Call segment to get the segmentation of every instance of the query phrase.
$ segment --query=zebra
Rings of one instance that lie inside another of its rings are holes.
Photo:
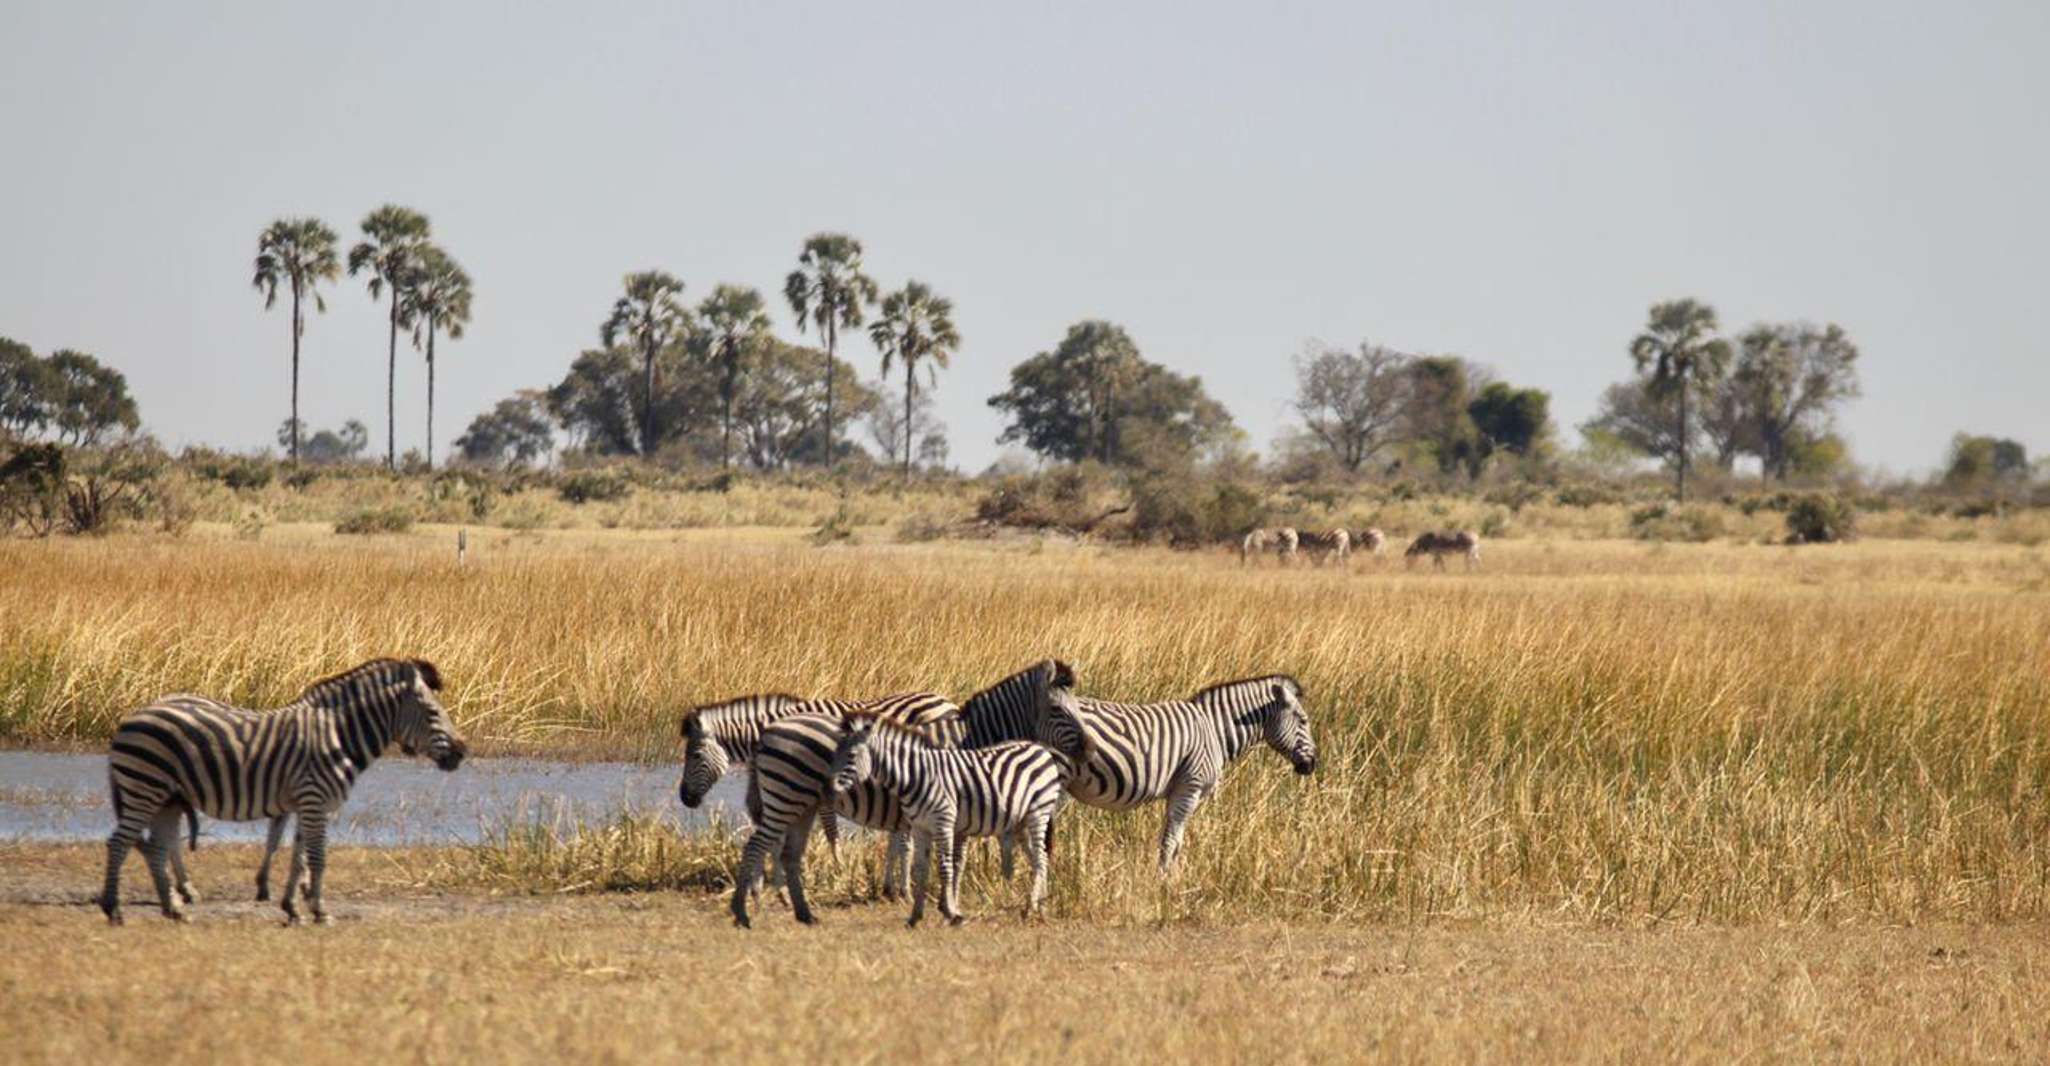
[[[1285,565],[1292,561],[1297,554],[1299,537],[1296,529],[1284,526],[1274,532],[1274,548],[1279,563]]]
[[[109,779],[117,825],[110,837],[101,908],[111,924],[122,925],[118,880],[127,853],[149,828],[144,852],[165,916],[183,922],[185,914],[173,897],[165,861],[179,850],[178,819],[198,814],[239,822],[293,812],[298,820],[290,875],[281,898],[288,925],[300,921],[294,898],[303,871],[307,872],[306,898],[316,924],[328,921],[323,902],[326,821],[346,798],[357,777],[395,740],[407,755],[424,754],[445,772],[457,769],[468,749],[435,694],[443,688],[439,670],[427,660],[380,658],[311,684],[291,705],[268,712],[241,709],[197,696],[172,696],[130,713],[117,726],[110,746]]]
[[[945,720],[932,728],[943,740],[970,751],[1009,741],[1040,739],[1051,695],[1055,690],[1072,690],[1076,683],[1074,669],[1062,660],[1050,658],[1028,666],[970,697],[962,706],[962,714],[958,720]],[[1006,837],[1000,839],[1001,875],[1007,882],[1014,874],[1014,841]],[[1044,845],[1050,855],[1054,846],[1050,823]]]
[[[1163,798],[1168,804],[1160,841],[1159,864],[1164,873],[1173,868],[1179,856],[1185,825],[1203,801],[1219,787],[1230,764],[1260,740],[1289,760],[1298,775],[1312,774],[1318,761],[1300,682],[1290,676],[1274,674],[1211,685],[1185,700],[1141,705],[1114,703],[1057,692],[1054,701],[1072,708],[1086,738],[1087,755],[1069,790],[1084,805],[1114,810],[1130,809]]]
[[[1306,531],[1300,534],[1300,545],[1307,550],[1318,565],[1334,560],[1343,565],[1348,561],[1351,549],[1351,535],[1345,528],[1338,528],[1327,532],[1317,531]]]
[[[922,729],[961,715],[961,708],[940,694],[919,691],[860,702],[819,698],[799,705],[795,713],[768,724],[761,731],[750,767],[750,809],[760,811],[742,851],[730,906],[736,926],[750,927],[747,902],[771,852],[778,847],[793,915],[801,924],[815,924],[802,883],[803,853],[814,821],[825,808],[868,828],[895,832],[909,829],[894,798],[870,783],[833,795],[828,763],[840,740],[842,716],[860,711]],[[958,735],[960,726],[946,727]]]
[[[698,706],[683,714],[679,727],[684,749],[683,768],[678,788],[679,800],[688,809],[697,809],[713,786],[730,771],[749,766],[761,731],[771,721],[787,716],[804,703],[803,698],[783,693],[762,693]],[[837,854],[839,836],[837,824],[828,811],[821,827],[831,849]],[[748,790],[746,812],[751,824],[759,821],[760,813],[753,790]],[[771,866],[768,879],[771,887],[780,889],[783,874],[779,863]]]
[[[938,746],[931,734],[866,714],[844,714],[839,721],[840,737],[830,764],[831,782],[836,797],[869,782],[885,790],[914,834],[912,908],[907,924],[915,928],[923,916],[934,851],[937,845],[941,882],[939,909],[950,925],[959,925],[958,884],[961,843],[971,836],[997,836],[1008,842],[1022,840],[1033,873],[1024,912],[1028,919],[1037,914],[1046,893],[1049,857],[1045,842],[1087,744],[1060,698],[1047,709],[1050,721],[1066,717],[1067,752],[1033,741],[1016,740],[968,750]]]
[[[1427,531],[1416,537],[1405,552],[1405,565],[1412,567],[1419,556],[1430,555],[1437,569],[1445,569],[1444,555],[1457,553],[1464,554],[1469,571],[1480,564],[1480,542],[1478,534],[1472,530],[1441,531]]]
[[[1255,528],[1244,535],[1239,545],[1239,555],[1242,566],[1249,565],[1252,560],[1264,552],[1268,546],[1270,535],[1266,529]]]
[[[1353,538],[1354,547],[1375,557],[1378,561],[1385,553],[1386,537],[1383,531],[1376,527],[1369,527],[1359,531]]]

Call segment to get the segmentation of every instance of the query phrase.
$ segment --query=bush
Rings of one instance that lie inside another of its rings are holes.
[[[1677,507],[1661,503],[1633,511],[1630,520],[1630,531],[1634,538],[1647,541],[1700,543],[1712,540],[1724,533],[1723,519],[1718,512],[1701,507]]]
[[[558,484],[558,492],[562,499],[572,504],[579,505],[590,502],[609,502],[623,499],[631,492],[631,485],[625,476],[609,470],[581,470],[568,475]]]
[[[21,448],[0,465],[0,529],[20,528],[30,536],[47,537],[57,526],[63,504],[63,490],[66,483],[65,455],[56,444],[31,444]]]
[[[836,543],[858,543],[855,533],[853,516],[844,503],[815,530],[810,537],[814,545],[821,547]]]
[[[1624,501],[1622,493],[1608,486],[1597,484],[1576,484],[1560,488],[1556,494],[1556,501],[1563,506],[1579,508],[1618,504]]]
[[[1211,485],[1190,477],[1178,475],[1161,475],[1140,480],[1133,485],[1132,537],[1139,540],[1163,540],[1173,547],[1200,547],[1233,540],[1259,524],[1263,515],[1259,495],[1232,481]]]
[[[414,518],[410,511],[402,507],[363,508],[335,523],[335,533],[349,535],[362,535],[386,533],[407,533],[413,528]]]
[[[1789,544],[1832,543],[1855,538],[1857,509],[1850,501],[1833,496],[1809,495],[1796,500],[1785,514]]]

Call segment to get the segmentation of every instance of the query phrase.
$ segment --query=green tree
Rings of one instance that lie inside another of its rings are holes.
[[[641,355],[643,379],[640,427],[641,455],[652,456],[659,436],[656,421],[656,353],[686,337],[689,327],[689,313],[679,301],[685,285],[672,275],[656,269],[627,275],[624,280],[625,292],[615,303],[611,313],[599,330],[602,342],[608,349],[624,338],[637,346]]]
[[[1693,450],[1699,445],[1697,440],[1682,441],[1677,435],[1678,395],[1652,389],[1648,378],[1641,377],[1610,385],[1601,396],[1595,416],[1578,428],[1589,446],[1599,450],[1612,442],[1634,453],[1652,458],[1677,470],[1683,450]]]
[[[2025,445],[2010,439],[1959,433],[1953,439],[1943,481],[1950,488],[1974,488],[2026,478],[2030,468]]]
[[[1442,474],[1450,474],[1464,467],[1476,471],[1484,456],[1479,432],[1469,411],[1473,401],[1474,371],[1463,359],[1450,355],[1421,357],[1409,361],[1403,421],[1405,437],[1426,447]]]
[[[1691,439],[1688,425],[1689,393],[1714,387],[1724,377],[1730,358],[1729,343],[1716,336],[1718,325],[1715,309],[1690,298],[1658,303],[1650,309],[1646,329],[1631,341],[1630,353],[1640,373],[1648,373],[1653,392],[1678,395],[1678,438],[1683,441]],[[1680,449],[1676,474],[1676,499],[1684,503],[1688,458],[1687,449]]]
[[[835,452],[834,403],[839,330],[863,325],[866,307],[877,300],[879,286],[862,271],[863,248],[859,241],[845,234],[819,233],[807,238],[799,257],[799,268],[786,276],[785,295],[802,333],[808,321],[825,340],[824,453],[829,464]]]
[[[325,313],[324,299],[318,290],[320,281],[334,282],[340,275],[336,234],[319,219],[306,217],[273,221],[260,235],[254,265],[253,286],[264,293],[266,311],[273,308],[281,285],[288,286],[291,294],[291,426],[299,426],[299,385],[302,341],[305,325],[302,302],[310,295],[318,312]],[[301,455],[297,436],[289,442],[289,457],[295,464]]]
[[[390,304],[388,316],[387,467],[396,470],[397,460],[395,431],[396,357],[397,339],[402,320],[402,300],[416,268],[416,259],[431,234],[427,216],[397,205],[386,204],[369,213],[360,225],[365,238],[352,247],[348,255],[348,274],[369,273],[368,290],[375,301],[388,289]]]
[[[705,335],[705,352],[717,367],[722,415],[720,455],[722,468],[730,468],[734,409],[741,373],[755,351],[770,334],[771,324],[762,295],[754,288],[722,284],[700,305],[698,312]]]
[[[909,281],[904,288],[887,296],[881,304],[881,315],[870,329],[870,338],[881,353],[881,373],[886,379],[894,359],[902,365],[905,377],[903,476],[908,479],[911,475],[916,369],[920,360],[926,362],[929,384],[936,386],[936,368],[948,367],[951,353],[960,346],[960,337],[951,318],[952,302],[937,295],[922,282]]]
[[[1549,430],[1549,393],[1533,388],[1519,389],[1502,382],[1493,382],[1485,386],[1468,406],[1468,414],[1476,430],[1478,443],[1470,470],[1477,477],[1481,464],[1498,449],[1526,459],[1535,452]]]
[[[420,351],[424,334],[424,354],[427,370],[427,437],[425,453],[426,467],[432,469],[434,449],[433,420],[436,371],[435,340],[437,333],[445,334],[452,340],[461,339],[470,320],[473,294],[471,279],[459,264],[438,247],[430,244],[420,248],[414,272],[403,303],[402,316],[412,324],[414,346]]]
[[[1223,442],[1236,432],[1227,411],[1205,393],[1198,377],[1180,375],[1144,360],[1124,329],[1110,323],[1093,320],[1073,325],[1059,346],[1022,362],[1010,371],[1010,389],[989,399],[989,405],[1006,413],[1009,421],[999,443],[1020,441],[1035,452],[1065,461],[1095,459],[1110,464],[1128,465],[1190,457],[1202,448]]]
[[[114,428],[133,433],[140,425],[137,406],[128,392],[124,375],[85,353],[62,349],[47,358],[45,384],[50,391],[48,400],[49,424],[54,427],[62,444],[91,447],[100,444]]]
[[[1784,481],[1793,469],[1796,451],[1803,440],[1814,441],[1826,436],[1826,426],[1833,407],[1860,394],[1857,372],[1858,349],[1841,327],[1798,324],[1759,325],[1743,334],[1731,382],[1766,475]]]
[[[1293,406],[1308,431],[1347,472],[1355,472],[1393,440],[1400,425],[1409,390],[1408,355],[1363,341],[1356,351],[1314,345],[1296,360],[1297,391]]]
[[[48,363],[39,357],[26,345],[8,338],[0,337],[0,434],[25,438],[47,426],[50,418],[50,402],[55,390]]]
[[[546,454],[553,446],[553,431],[544,407],[544,397],[536,391],[524,391],[501,401],[492,410],[478,415],[455,443],[464,459],[474,463],[500,463],[510,466],[524,465]]]

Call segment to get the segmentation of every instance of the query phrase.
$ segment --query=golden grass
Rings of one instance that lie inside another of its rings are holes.
[[[209,848],[195,872],[207,897],[188,927],[142,915],[111,931],[81,898],[97,880],[98,848],[6,845],[0,857],[0,1026],[10,1062],[717,1061],[1043,1061],[1428,1062],[1676,1061],[2041,1062],[2050,1054],[2050,968],[2043,959],[2044,926],[1599,928],[1541,920],[1467,925],[1349,928],[1261,920],[1233,927],[1097,927],[1064,919],[1027,927],[1013,917],[905,931],[896,907],[827,907],[821,928],[800,929],[779,913],[750,932],[733,931],[717,902],[675,892],[507,899],[420,889],[406,871],[438,863],[434,853],[341,849],[329,882],[336,925],[279,929],[273,906],[224,902],[246,892],[253,847]]]
[[[453,565],[452,530],[430,527],[404,537],[258,541],[129,538],[0,544],[0,730],[13,741],[97,743],[123,711],[162,692],[193,689],[259,705],[287,700],[310,678],[382,652],[428,655],[445,668],[453,710],[481,747],[672,758],[676,713],[695,702],[764,688],[860,696],[927,686],[961,696],[1047,653],[1075,662],[1085,692],[1125,700],[1180,696],[1219,678],[1286,670],[1305,681],[1321,751],[1320,773],[1304,782],[1257,752],[1193,823],[1185,873],[1164,886],[1150,865],[1158,808],[1122,817],[1074,807],[1064,816],[1055,901],[1060,914],[1136,924],[1235,920],[1417,921],[1509,916],[1731,922],[2034,920],[2050,917],[2049,557],[2042,550],[2000,545],[1873,542],[1826,548],[1521,541],[1490,545],[1484,573],[1242,568],[1225,556],[1062,546],[875,545],[814,550],[783,534],[472,533],[470,565]],[[529,857],[601,873],[605,865],[529,849]],[[853,890],[855,871],[821,870],[831,888]],[[510,886],[532,866],[504,860]]]

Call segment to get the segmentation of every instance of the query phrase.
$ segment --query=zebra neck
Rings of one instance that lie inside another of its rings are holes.
[[[722,749],[730,762],[751,762],[757,747],[762,729],[767,720],[766,714],[746,715],[715,712],[709,712],[701,720],[707,733]]]
[[[314,705],[316,710],[329,716],[341,741],[344,753],[358,770],[366,768],[387,749],[395,732],[393,718],[396,701],[389,689],[368,687],[359,689],[352,687]]]
[[[1262,712],[1249,715],[1225,708],[1219,723],[1224,758],[1227,763],[1235,761],[1263,738],[1266,713]]]
[[[901,794],[908,794],[916,780],[932,778],[934,752],[918,749],[908,737],[889,736],[880,743],[872,742],[873,776],[877,783],[886,789]]]
[[[1032,723],[1027,720],[1027,709],[1034,704],[1034,688],[1030,680],[1014,676],[974,696],[962,707],[961,717],[965,724],[964,743],[969,746],[983,746],[1009,739],[1020,739],[1032,735]]]

